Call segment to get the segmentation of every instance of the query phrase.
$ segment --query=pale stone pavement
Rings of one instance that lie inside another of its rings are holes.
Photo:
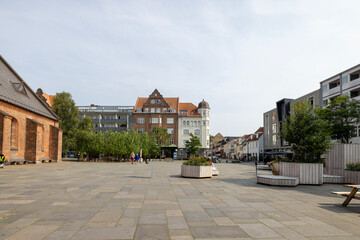
[[[339,185],[325,184],[321,186],[273,187],[256,184],[254,166],[249,164],[216,164],[221,174],[213,179],[186,179],[180,177],[180,162],[151,162],[150,164],[108,163],[74,163],[58,164],[54,163],[25,167],[10,167],[0,170],[0,239],[46,239],[50,240],[83,239],[87,240],[96,239],[169,239],[176,240],[199,239],[306,239],[320,240],[325,239],[360,239],[360,201],[354,199],[347,208],[341,206],[344,198],[330,194],[331,191],[345,191],[350,190]]]

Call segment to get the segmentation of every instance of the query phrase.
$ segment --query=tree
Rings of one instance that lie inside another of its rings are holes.
[[[311,105],[307,103],[300,103],[298,102],[292,105],[292,111],[290,116],[286,118],[286,121],[282,123],[281,136],[289,143],[294,154],[292,160],[299,162],[321,162],[320,156],[330,147],[330,138],[329,127],[326,121],[320,119],[318,115],[314,113]]]
[[[170,145],[168,141],[171,136],[172,135],[168,133],[166,128],[158,127],[154,127],[151,131],[151,132],[150,136],[155,138],[157,143],[160,147],[168,146]]]
[[[186,148],[187,154],[192,155],[198,155],[198,152],[201,148],[201,144],[200,139],[196,136],[194,136],[191,132],[190,135],[191,136],[190,140],[186,142]]]
[[[148,133],[144,132],[140,134],[140,147],[142,150],[142,154],[144,157],[157,156],[160,154],[160,150],[159,146],[157,146],[155,138],[148,135]]]
[[[349,143],[351,138],[353,137],[353,133],[356,131],[356,127],[360,122],[360,101],[355,100],[351,100],[348,96],[339,96],[330,102],[328,106],[322,109],[318,110],[319,115],[323,120],[327,121],[330,126],[331,136],[333,138],[338,139],[343,143]]]
[[[93,121],[92,119],[88,117],[84,117],[79,123],[76,131],[75,132],[75,138],[76,146],[76,150],[82,152],[86,152],[86,148],[88,144],[88,140],[89,142],[91,138],[90,134],[93,132]]]
[[[75,103],[70,93],[63,92],[61,93],[57,93],[52,106],[52,109],[56,115],[60,118],[59,124],[60,128],[63,132],[63,152],[67,152],[71,149],[76,149],[76,132],[79,122],[78,118],[79,114],[78,109],[75,105]]]

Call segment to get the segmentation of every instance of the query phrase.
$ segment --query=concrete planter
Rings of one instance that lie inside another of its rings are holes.
[[[344,179],[345,183],[358,184],[360,184],[360,171],[351,171],[345,170]]]
[[[212,166],[197,166],[181,165],[181,175],[182,177],[199,178],[211,178],[212,176]]]
[[[280,162],[275,165],[278,171],[279,171],[279,175],[291,177],[298,177],[299,179],[299,184],[303,184],[318,185],[323,184],[323,164],[321,163],[304,163],[284,162]]]

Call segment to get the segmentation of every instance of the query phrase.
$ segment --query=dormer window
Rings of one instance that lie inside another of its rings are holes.
[[[140,113],[142,112],[142,109],[141,108],[137,108],[137,112]]]
[[[20,93],[26,96],[27,96],[27,94],[24,86],[23,83],[12,83],[15,90]]]

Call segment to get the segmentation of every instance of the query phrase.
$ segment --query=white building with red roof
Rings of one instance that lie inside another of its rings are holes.
[[[190,135],[191,133],[196,136],[200,139],[201,145],[200,155],[207,155],[210,148],[210,108],[208,103],[203,100],[198,105],[198,107],[191,103],[180,103],[179,106],[178,129],[178,155],[179,159],[183,158],[187,158],[186,149],[186,142],[190,140]]]

